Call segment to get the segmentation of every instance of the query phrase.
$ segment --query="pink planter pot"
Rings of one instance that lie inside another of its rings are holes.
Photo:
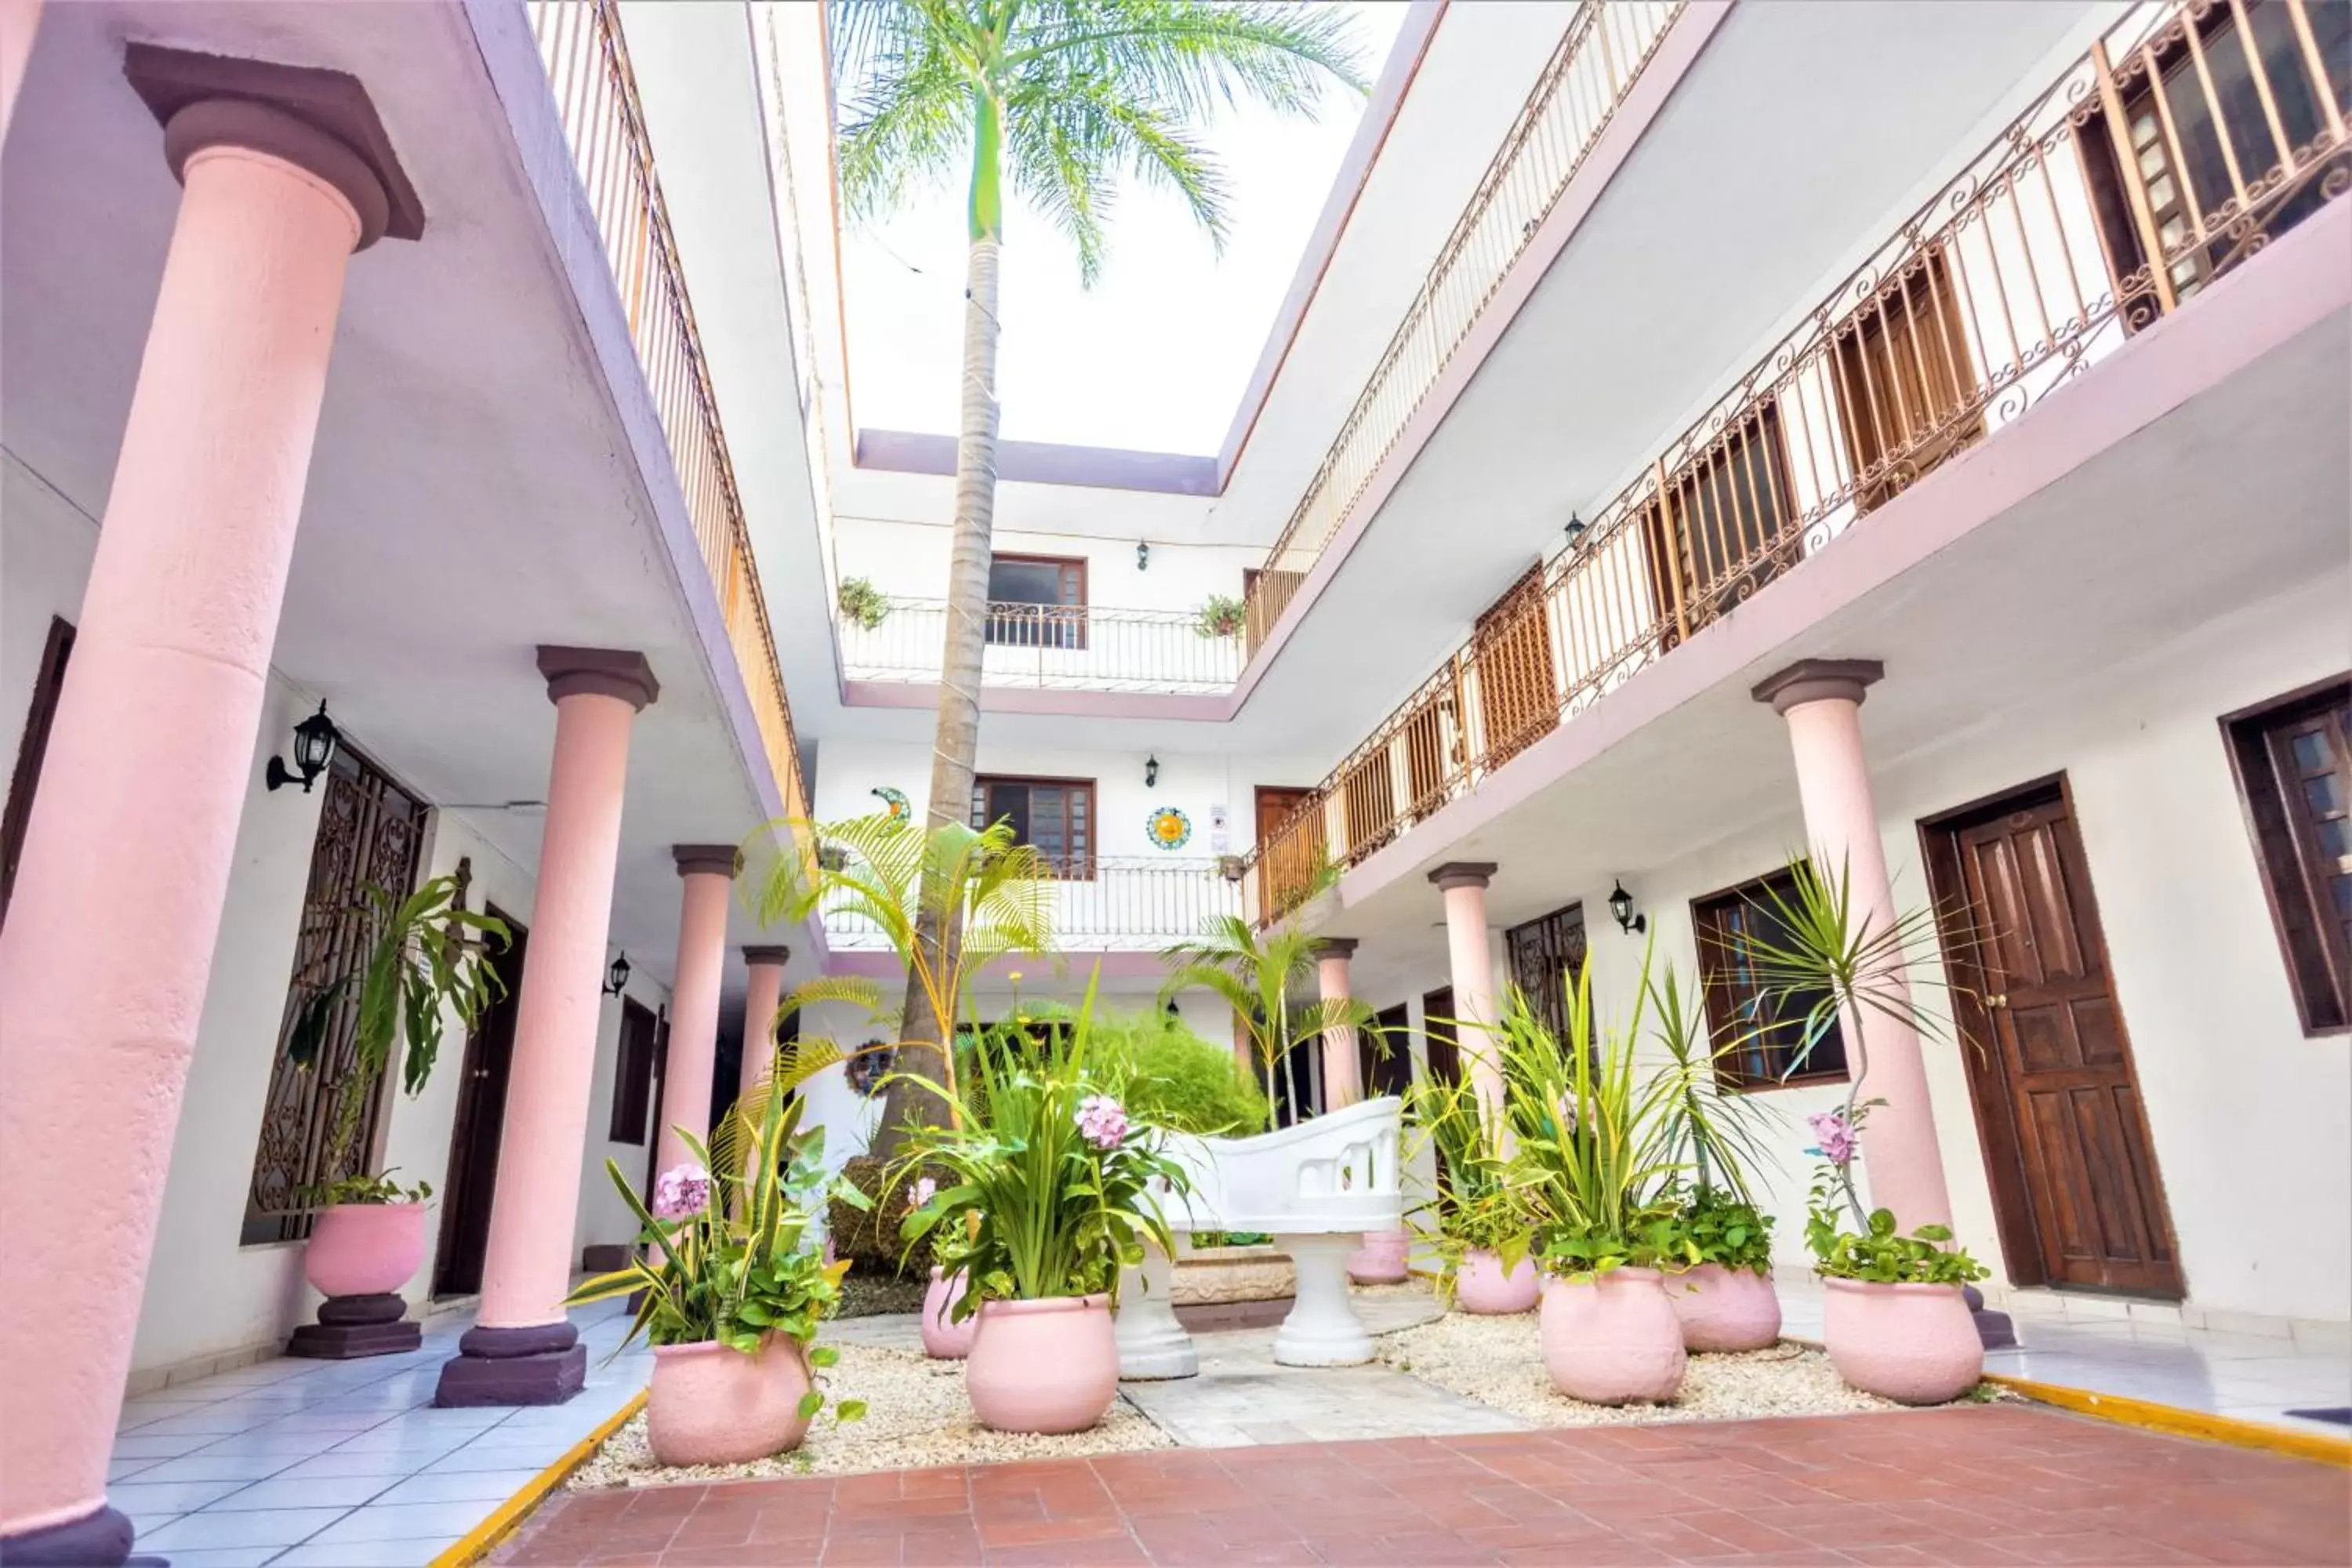
[[[1856,1389],[1906,1405],[1933,1405],[1951,1401],[1975,1386],[1983,1373],[1983,1347],[1960,1285],[1891,1284],[1826,1279],[1824,1338],[1832,1362],[1842,1377]]]
[[[1400,1283],[1409,1277],[1408,1256],[1412,1232],[1400,1229],[1365,1233],[1363,1247],[1350,1256],[1346,1268],[1350,1279],[1358,1284]]]
[[[1746,1269],[1730,1269],[1717,1264],[1704,1264],[1666,1280],[1664,1289],[1681,1326],[1684,1345],[1688,1352],[1738,1352],[1767,1348],[1777,1342],[1783,1317],[1771,1278]]]
[[[412,1203],[376,1205],[356,1204],[330,1205],[319,1213],[304,1255],[304,1274],[311,1286],[328,1297],[364,1296],[397,1292],[420,1269],[425,1252],[425,1205]]]
[[[1455,1300],[1462,1310],[1477,1315],[1507,1315],[1535,1310],[1542,1295],[1542,1279],[1532,1257],[1524,1257],[1507,1275],[1496,1254],[1482,1249],[1473,1249],[1465,1257],[1455,1274]]]
[[[950,1305],[963,1294],[965,1278],[961,1270],[946,1278],[936,1265],[930,1270],[930,1279],[922,1305],[920,1327],[925,1355],[933,1359],[963,1359],[969,1354],[978,1326],[977,1315],[958,1322],[949,1320]]]
[[[979,1309],[979,1328],[966,1362],[966,1392],[981,1425],[996,1431],[1062,1435],[1087,1429],[1097,1422],[1117,1396],[1118,1357],[1108,1294],[1022,1301],[987,1301]]]
[[[798,1447],[811,1422],[797,1407],[813,1384],[803,1346],[795,1340],[771,1334],[758,1354],[746,1354],[713,1341],[656,1348],[648,1397],[648,1437],[655,1459],[666,1466],[739,1464]]]
[[[1545,1287],[1539,1331],[1543,1358],[1556,1385],[1572,1398],[1596,1405],[1672,1402],[1678,1391],[1687,1367],[1681,1326],[1657,1271],[1622,1267],[1585,1283],[1553,1279]]]

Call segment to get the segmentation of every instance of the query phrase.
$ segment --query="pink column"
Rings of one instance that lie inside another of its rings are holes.
[[[1493,1033],[1500,1016],[1486,914],[1485,892],[1496,868],[1494,863],[1451,862],[1432,870],[1428,879],[1443,891],[1454,1009],[1461,1025],[1456,1044],[1488,1116],[1499,1118],[1504,1099],[1503,1078]]]
[[[1326,1028],[1323,1037],[1324,1108],[1328,1112],[1356,1103],[1363,1098],[1357,1035],[1353,1025],[1340,1024]],[[1349,1000],[1349,962],[1358,943],[1355,939],[1326,939],[1318,943],[1317,955],[1320,997],[1327,1002]]]
[[[730,888],[739,862],[734,845],[675,846],[673,858],[683,885],[679,937],[671,1004],[669,1042],[663,1091],[664,1116],[657,1141],[656,1173],[692,1160],[678,1129],[707,1141],[713,1095],[716,1036],[723,976]]]
[[[789,959],[789,948],[782,946],[745,946],[741,952],[747,965],[748,982],[743,1026],[743,1048],[739,1081],[739,1094],[746,1094],[769,1075],[773,1055],[773,1029],[782,993],[784,966]]]
[[[13,107],[34,44],[42,8],[42,0],[0,0],[0,142],[4,142],[13,114]]]
[[[572,1268],[572,1245],[593,1078],[630,738],[635,716],[659,691],[641,653],[541,647],[537,658],[556,711],[555,737],[530,931],[519,1001],[511,1068],[477,1326],[461,1337],[460,1354],[444,1364],[435,1400],[440,1405],[560,1404],[583,1386],[586,1357],[562,1306]]]
[[[1853,916],[1881,933],[1891,929],[1897,918],[1858,722],[1865,688],[1881,678],[1884,668],[1875,660],[1806,660],[1791,666],[1754,687],[1755,699],[1771,703],[1789,725],[1805,824],[1814,866],[1826,878],[1845,877]],[[1872,1203],[1892,1209],[1905,1232],[1927,1223],[1948,1225],[1951,1215],[1942,1158],[1927,1089],[1920,1039],[1915,1029],[1876,1009],[1868,1009],[1859,1027],[1868,1068],[1861,1098],[1885,1101],[1870,1111],[1864,1136],[1864,1168]],[[1887,977],[1907,994],[1901,974]]]
[[[0,1555],[10,1561],[121,1561],[131,1540],[128,1519],[104,1506],[105,1470],[244,805],[251,784],[268,674],[349,257],[380,231],[384,197],[364,163],[302,121],[262,105],[200,101],[179,111],[164,142],[184,187],[101,528],[0,953],[0,1251],[10,1282],[0,1297]]]

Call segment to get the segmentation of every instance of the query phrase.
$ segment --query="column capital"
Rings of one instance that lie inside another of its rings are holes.
[[[541,645],[536,650],[537,667],[547,682],[549,700],[559,702],[568,697],[583,694],[615,697],[631,703],[639,711],[657,700],[659,687],[643,653],[634,651]]]
[[[1318,961],[1332,959],[1345,961],[1350,959],[1360,945],[1360,939],[1334,937],[1319,939],[1314,944],[1314,955]]]
[[[1785,714],[1793,707],[1816,700],[1842,700],[1859,704],[1864,700],[1865,689],[1884,677],[1884,663],[1874,659],[1804,659],[1789,666],[1756,684],[1750,690],[1754,700],[1770,703],[1778,713]]]
[[[730,879],[741,870],[742,858],[737,847],[730,844],[673,845],[672,854],[677,870],[681,877],[707,873],[721,874]]]
[[[331,185],[350,202],[361,224],[352,249],[363,249],[384,236],[415,241],[424,231],[425,216],[418,195],[404,171],[369,95],[358,79],[338,70],[207,54],[132,41],[125,47],[124,76],[165,131],[165,153],[174,176],[183,178],[188,159],[209,146],[235,145],[285,160]]]
[[[1428,873],[1428,880],[1444,891],[1461,887],[1486,888],[1497,868],[1497,863],[1454,861],[1442,864]]]
[[[748,945],[741,948],[741,954],[747,965],[764,965],[781,968],[789,962],[790,947],[779,945]]]

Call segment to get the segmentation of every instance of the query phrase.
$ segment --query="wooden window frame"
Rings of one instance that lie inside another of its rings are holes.
[[[1691,900],[1690,909],[1699,957],[1704,1003],[1718,1088],[1726,1092],[1761,1092],[1849,1081],[1851,1070],[1841,1021],[1832,1021],[1832,1033],[1817,1045],[1811,1059],[1818,1062],[1825,1047],[1834,1040],[1838,1051],[1836,1067],[1812,1067],[1784,1079],[1779,1071],[1749,1072],[1741,1055],[1726,1050],[1747,1023],[1743,1015],[1756,1000],[1737,984],[1725,965],[1736,940],[1723,923],[1726,913],[1755,906],[1777,883],[1782,899],[1789,898],[1794,885],[1789,868],[1781,867],[1748,880]],[[1783,1060],[1791,1048],[1774,1044],[1762,1047],[1769,1061]],[[1774,1026],[1790,1027],[1793,1021],[1783,1017]]]
[[[5,814],[0,814],[0,924],[4,922],[29,825],[29,818],[77,629],[61,617],[52,616],[33,687],[10,782]]]
[[[614,1086],[607,1132],[608,1142],[639,1147],[648,1142],[648,1124],[654,1106],[656,1041],[658,1026],[654,1010],[624,994],[617,1037]],[[633,1040],[631,1025],[639,1017],[643,1018],[642,1037]]]
[[[1835,324],[1828,362],[1837,416],[1854,477],[1854,501],[1858,514],[1871,512],[1959,450],[1982,439],[1985,428],[1972,353],[1960,309],[1956,271],[1945,245],[1932,242],[1864,302]],[[1948,394],[1948,407],[1921,410],[1908,406],[1915,396],[1924,401]],[[1881,417],[1905,425],[1890,447]],[[1938,388],[1926,384],[1940,368],[1949,384]],[[1891,361],[1896,374],[1890,387],[1879,380]],[[1913,358],[1907,365],[1895,359],[1907,347]],[[1946,363],[1934,364],[1939,346]]]
[[[985,646],[1036,648],[1051,651],[1084,651],[1087,647],[1090,594],[1087,559],[1013,552],[992,552],[989,564],[992,580],[988,614],[983,625]],[[994,569],[998,563],[1055,568],[1062,597],[1050,605],[1033,601],[997,599],[992,587]],[[1022,614],[1020,606],[1041,613]],[[1076,598],[1069,597],[1074,584]]]
[[[2273,931],[2304,1036],[2312,1038],[2352,1034],[2352,966],[2342,944],[2327,938],[2340,924],[2323,894],[2315,848],[2298,825],[2307,819],[2285,797],[2284,781],[2279,778],[2272,740],[2281,730],[2352,701],[2352,673],[2347,671],[2221,717],[2220,725]]]
[[[981,817],[989,785],[1045,786],[1084,791],[1087,798],[1087,843],[1081,855],[1058,861],[1047,858],[1055,879],[1066,881],[1094,881],[1099,858],[1100,819],[1098,785],[1096,779],[1004,773],[975,773],[972,782],[971,817]],[[974,819],[971,825],[976,828],[985,828],[987,822]],[[1070,821],[1066,813],[1065,827]]]

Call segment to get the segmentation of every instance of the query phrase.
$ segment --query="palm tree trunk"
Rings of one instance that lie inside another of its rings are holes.
[[[982,232],[970,242],[955,510],[943,657],[926,831],[968,818],[975,771],[988,595],[1000,410],[995,392],[998,349],[1000,238]],[[954,1018],[939,1019],[927,990],[909,973],[903,1009],[898,1068],[950,1083],[945,1053],[952,1048]],[[894,1155],[906,1125],[944,1122],[946,1108],[936,1096],[902,1079],[888,1090],[874,1152]],[[926,882],[917,935],[935,976],[948,976],[961,936],[959,910],[940,911],[943,895]]]

